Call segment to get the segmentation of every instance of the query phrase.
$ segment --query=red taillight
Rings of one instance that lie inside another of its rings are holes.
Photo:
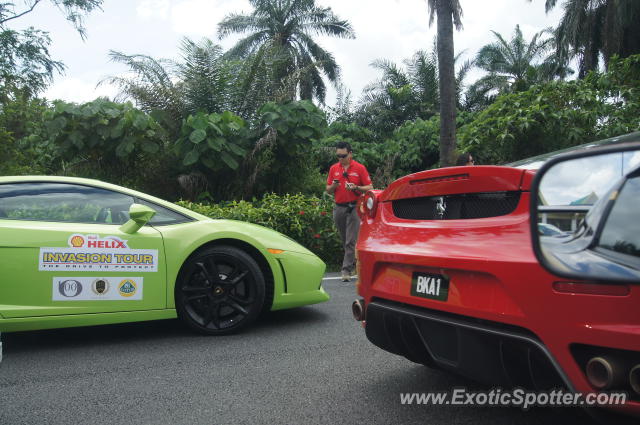
[[[597,295],[620,296],[626,296],[630,294],[630,289],[628,285],[620,284],[607,284],[587,283],[565,282],[553,282],[553,288],[556,292],[576,294]]]

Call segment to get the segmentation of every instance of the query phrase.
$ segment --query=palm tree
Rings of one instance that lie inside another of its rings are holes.
[[[427,0],[428,8],[430,12],[430,26],[437,15],[437,44],[439,75],[440,113],[440,165],[444,167],[454,165],[455,161],[456,137],[456,85],[454,65],[454,54],[453,25],[459,31],[462,27],[461,17],[462,11],[459,0]]]
[[[369,65],[382,72],[382,78],[364,87],[359,109],[361,118],[369,118],[375,130],[381,133],[389,133],[405,121],[417,118],[419,114],[419,106],[412,87],[411,78],[406,71],[399,67],[394,63],[385,59],[377,59]]]
[[[579,60],[579,78],[585,76],[587,72],[598,69],[601,54],[606,67],[614,54],[623,58],[640,52],[640,1],[636,0],[565,0],[563,4],[564,13],[558,26],[555,31],[558,39],[558,56],[564,56],[568,55],[577,56]],[[547,12],[556,6],[558,0],[546,0],[545,7]]]
[[[248,0],[254,9],[250,15],[234,14],[226,16],[218,27],[220,39],[235,33],[248,34],[226,53],[227,57],[244,59],[246,65],[243,71],[245,99],[278,100],[291,100],[298,96],[302,99],[310,99],[314,97],[323,103],[325,98],[326,89],[322,75],[335,84],[339,79],[339,67],[331,53],[325,50],[313,40],[312,35],[327,35],[345,38],[354,38],[354,33],[349,22],[338,18],[330,8],[323,8],[316,5],[314,0]]]
[[[226,110],[236,111],[240,102],[237,95],[234,91],[237,65],[222,58],[222,48],[207,39],[197,43],[185,37],[181,45],[182,60],[178,62],[164,59],[157,59],[144,55],[129,55],[114,51],[110,52],[111,60],[128,65],[132,75],[108,77],[100,83],[116,84],[120,89],[118,100],[133,99],[138,107],[147,112],[153,112],[157,114],[170,131],[178,131],[183,118],[201,111],[209,113],[215,112],[220,113]]]
[[[508,41],[500,34],[492,30],[496,41],[482,47],[476,56],[475,65],[488,73],[469,88],[470,96],[485,96],[489,93],[495,94],[528,89],[533,84],[552,80],[557,77],[563,78],[571,72],[569,68],[557,62],[553,49],[554,37],[544,38],[545,34],[549,34],[550,30],[544,30],[534,34],[530,42],[526,41],[518,25],[516,25],[512,39]]]
[[[406,121],[418,118],[427,120],[438,112],[440,103],[439,94],[438,64],[435,43],[434,48],[430,53],[423,50],[418,51],[410,58],[403,61],[404,69],[390,61],[382,59],[375,60],[371,65],[382,72],[382,78],[364,87],[364,95],[360,102],[360,110],[359,117],[366,128],[375,121],[380,125],[373,125],[378,132],[389,133]],[[458,68],[456,79],[456,101],[460,107],[461,95],[460,90],[464,78],[471,64],[468,60]],[[460,55],[456,55],[454,62],[459,60]]]
[[[434,115],[437,111],[439,106],[438,75],[438,64],[435,46],[431,53],[421,50],[415,53],[412,58],[404,61],[407,68],[409,80],[413,89],[414,96],[419,107],[419,114],[420,118],[427,119]]]

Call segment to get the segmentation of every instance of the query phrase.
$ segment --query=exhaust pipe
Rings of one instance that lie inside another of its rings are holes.
[[[594,357],[589,360],[586,366],[586,375],[589,382],[593,387],[599,390],[605,390],[622,386],[620,385],[625,381],[624,372],[625,367],[612,358],[604,356],[600,357]],[[639,364],[637,374],[640,379],[640,366]]]
[[[352,304],[352,312],[353,316],[356,321],[364,321],[365,319],[365,308],[363,299],[356,299]]]
[[[640,364],[636,364],[631,370],[629,374],[629,380],[631,387],[636,393],[640,395]]]

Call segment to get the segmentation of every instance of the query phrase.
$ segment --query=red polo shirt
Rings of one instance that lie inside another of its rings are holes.
[[[339,185],[336,189],[334,195],[336,203],[342,203],[355,202],[359,196],[358,192],[347,190],[344,185],[348,182],[353,183],[358,186],[363,186],[371,184],[371,180],[368,172],[365,166],[352,159],[348,168],[345,170],[339,162],[331,166],[327,179],[327,185],[332,185],[334,178],[340,181]],[[344,177],[344,171],[347,171],[348,178]]]

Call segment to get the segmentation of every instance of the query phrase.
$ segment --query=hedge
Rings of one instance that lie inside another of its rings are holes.
[[[235,201],[223,203],[197,203],[185,201],[178,201],[179,205],[214,219],[229,219],[245,221],[261,225],[275,230],[292,238],[316,254],[332,269],[336,268],[342,262],[343,252],[341,240],[332,220],[333,201],[329,198],[322,198],[297,194],[277,195],[272,193],[266,195],[261,199],[250,202],[246,201]]]

